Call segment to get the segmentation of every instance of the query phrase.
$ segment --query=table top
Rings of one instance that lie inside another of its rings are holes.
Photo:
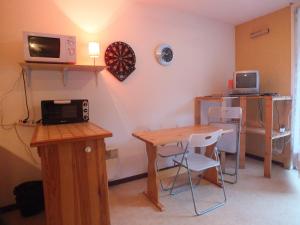
[[[38,125],[35,130],[30,145],[31,147],[35,147],[39,146],[59,143],[64,142],[71,142],[76,141],[87,140],[100,139],[112,136],[112,133],[92,123],[88,122],[82,123],[67,124],[53,125]]]
[[[292,97],[290,96],[279,96],[281,95],[276,96],[264,95],[266,96],[260,95],[242,95],[238,96],[199,96],[194,98],[199,101],[199,100],[212,101],[222,101],[225,99],[235,99],[239,98],[252,99],[271,99],[274,101],[284,101],[286,100],[291,101],[292,99]]]
[[[143,141],[151,144],[155,146],[187,140],[191,134],[198,133],[208,133],[216,131],[221,129],[213,126],[193,125],[195,126],[181,127],[171,128],[167,129],[163,129],[151,131],[138,131],[133,133],[132,135],[137,138]],[[223,133],[229,133],[233,130],[229,129],[227,130],[223,130]]]

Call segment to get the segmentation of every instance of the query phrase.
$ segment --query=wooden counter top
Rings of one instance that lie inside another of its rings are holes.
[[[31,147],[35,147],[44,145],[53,144],[64,142],[87,140],[92,140],[102,138],[111,137],[112,133],[92,123],[89,122],[85,123],[64,124],[58,125],[38,125],[35,130],[33,137],[30,144]]]
[[[203,126],[199,125],[195,125],[195,126],[173,128],[156,130],[152,131],[142,131],[134,132],[132,135],[137,138],[143,141],[151,144],[155,146],[157,146],[165,144],[174,143],[187,140],[191,134],[196,133],[207,133],[216,131],[220,129],[213,126],[209,126],[205,125]],[[223,133],[229,133],[233,131],[229,129],[230,130],[223,130]]]

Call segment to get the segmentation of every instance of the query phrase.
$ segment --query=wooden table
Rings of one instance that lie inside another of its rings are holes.
[[[272,140],[292,135],[289,130],[282,133],[274,130],[273,123],[273,108],[274,102],[283,101],[288,101],[291,105],[292,97],[290,96],[240,96],[218,97],[202,96],[200,97],[195,97],[194,104],[194,119],[195,125],[201,124],[201,104],[203,101],[218,102],[222,103],[224,101],[232,99],[237,99],[242,110],[241,132],[240,135],[240,168],[245,168],[246,142],[246,133],[254,133],[261,134],[265,135],[264,164],[264,177],[271,178],[272,154]],[[251,127],[247,127],[247,100],[262,100],[264,105],[264,128]],[[286,168],[289,168],[291,164],[291,151],[289,151],[286,157],[285,164],[284,162]],[[289,112],[286,112],[283,114],[289,114]],[[284,110],[288,111],[288,109]]]
[[[111,137],[112,133],[97,126],[91,123],[79,123],[78,124],[39,126],[36,127],[31,143],[31,147],[37,147],[41,161],[47,225],[110,225],[110,221],[108,195],[108,187],[105,157],[105,147],[104,138]]]
[[[206,126],[194,125],[196,126],[185,127],[181,127],[168,129],[164,129],[153,131],[145,131],[135,132],[131,135],[145,142],[148,159],[148,170],[147,189],[145,193],[147,197],[160,211],[164,211],[164,206],[160,203],[159,198],[159,194],[158,177],[156,168],[157,148],[158,146],[171,143],[174,143],[187,140],[191,134],[196,133],[207,133],[216,131],[220,129],[212,126]],[[215,168],[206,171],[204,178],[215,184],[219,185],[217,172]],[[212,146],[206,150],[206,154],[210,156],[213,150],[213,146]],[[232,130],[224,130],[224,133],[232,132]]]

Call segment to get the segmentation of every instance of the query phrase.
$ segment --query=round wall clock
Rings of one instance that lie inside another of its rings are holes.
[[[170,45],[164,44],[162,44],[157,47],[155,52],[156,56],[157,59],[160,64],[165,66],[170,64],[173,59],[173,51]]]
[[[123,42],[115,42],[111,44],[110,44],[106,50],[105,53],[105,62],[107,67],[108,65],[108,71],[109,71],[120,81],[124,81],[135,69],[136,58],[133,49],[127,44]]]

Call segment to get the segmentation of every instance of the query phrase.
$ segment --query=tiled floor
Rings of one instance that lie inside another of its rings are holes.
[[[226,184],[228,200],[227,204],[223,207],[203,216],[197,217],[193,216],[193,210],[190,192],[186,191],[174,196],[170,196],[163,192],[161,199],[166,208],[166,212],[158,212],[146,198],[142,193],[146,184],[146,180],[144,179],[116,186],[110,188],[111,220],[111,225],[155,225],[159,224],[164,225],[200,225],[198,224],[220,225],[300,225],[300,180],[296,171],[288,171],[277,165],[273,165],[272,173],[273,175],[272,179],[262,178],[263,170],[263,163],[252,159],[247,158],[247,169],[240,171],[240,178],[238,184],[232,185]],[[213,200],[217,200],[221,195],[221,189],[217,188],[210,184],[205,184],[197,188],[197,199],[200,207],[205,205]],[[45,225],[43,214],[34,217],[22,219],[16,211],[4,215],[8,225]]]

